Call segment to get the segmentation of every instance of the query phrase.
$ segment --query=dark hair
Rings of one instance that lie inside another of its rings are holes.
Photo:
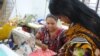
[[[48,14],[46,18],[46,20],[50,17],[54,19],[56,21],[58,21],[58,18],[55,16],[51,14]]]
[[[49,7],[51,14],[56,15],[54,16],[58,16],[61,15],[66,16],[74,23],[79,23],[86,28],[95,34],[99,37],[100,37],[100,18],[96,13],[96,12],[91,9],[84,4],[78,0],[50,0]]]

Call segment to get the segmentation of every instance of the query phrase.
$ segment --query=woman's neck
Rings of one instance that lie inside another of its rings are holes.
[[[58,29],[58,27],[53,30],[49,32],[52,33],[53,33],[57,31]]]

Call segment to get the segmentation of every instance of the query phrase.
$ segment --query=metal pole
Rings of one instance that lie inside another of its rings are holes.
[[[86,0],[82,0],[83,4],[85,1]]]
[[[17,18],[17,2],[16,1],[18,0],[15,0],[15,6],[16,16]]]
[[[47,2],[47,0],[46,0],[45,5],[44,17],[45,19],[46,14]]]
[[[98,11],[99,1],[99,0],[97,2],[96,9],[96,13]]]

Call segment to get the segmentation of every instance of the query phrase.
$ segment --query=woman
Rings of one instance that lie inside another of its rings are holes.
[[[97,51],[94,49],[99,49],[100,51],[100,43],[99,45],[100,41],[100,29],[99,31],[100,27],[100,18],[96,13],[96,12],[91,9],[78,0],[50,0],[49,9],[51,13],[52,14],[58,17],[66,23],[70,24],[71,25],[69,29],[66,33],[68,41],[72,38],[73,38],[76,36],[86,37],[84,38],[88,39],[89,42],[91,42],[94,48],[93,47],[93,51]],[[64,48],[68,47],[67,43],[66,45],[65,43]]]
[[[36,37],[38,39],[42,41],[42,44],[39,44],[37,43],[39,45],[42,47],[43,50],[45,50],[47,48],[51,49],[52,50],[56,52],[59,50],[59,48],[61,48],[64,43],[65,40],[64,40],[64,37],[62,36],[63,35],[63,29],[60,28],[57,25],[58,18],[50,14],[46,17],[46,25],[40,29],[39,29],[39,31],[37,32]],[[46,44],[44,45],[44,44]],[[46,46],[45,46],[46,45]],[[48,47],[47,47],[48,46]]]

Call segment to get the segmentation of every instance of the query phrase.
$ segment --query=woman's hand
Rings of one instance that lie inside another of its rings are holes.
[[[95,54],[96,56],[100,56],[100,49],[96,49]]]
[[[38,47],[39,45],[40,49],[41,47],[43,51],[45,51],[49,48],[48,47],[47,45],[42,43],[41,41],[36,39],[36,42],[35,42]]]
[[[48,46],[44,44],[43,43],[41,47],[43,51],[46,51],[48,48]]]

